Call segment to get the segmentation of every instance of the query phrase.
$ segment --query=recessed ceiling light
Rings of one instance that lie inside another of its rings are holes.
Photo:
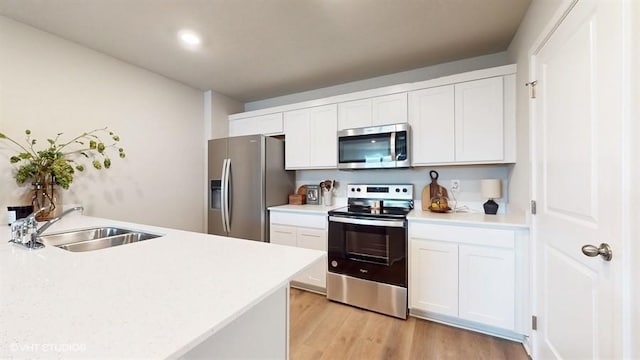
[[[178,36],[183,43],[184,44],[191,47],[196,47],[200,45],[201,43],[201,39],[199,35],[192,31],[188,30],[182,30],[178,32]]]

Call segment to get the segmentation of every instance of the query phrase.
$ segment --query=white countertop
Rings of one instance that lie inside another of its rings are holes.
[[[529,229],[529,222],[525,213],[516,213],[492,215],[487,215],[483,213],[455,212],[443,213],[436,213],[429,211],[423,211],[419,208],[416,208],[408,214],[407,219],[410,221],[422,221],[426,222],[465,225],[479,225]],[[318,205],[281,205],[268,208],[270,211],[304,213],[327,214],[327,212],[347,205],[343,204],[330,206]]]
[[[454,225],[478,225],[529,229],[529,223],[525,213],[502,214],[494,215],[487,215],[483,213],[471,213],[461,212],[437,213],[429,211],[423,211],[420,209],[413,209],[406,218],[410,221],[419,221],[435,223],[442,223]]]
[[[289,204],[270,207],[268,208],[270,211],[289,212],[300,212],[307,213],[326,214],[330,211],[347,205],[345,204],[340,204],[336,205],[334,202],[334,205],[327,206],[323,205],[291,205]]]
[[[324,252],[285,246],[127,223],[72,214],[52,226],[47,233],[69,229],[112,225],[166,235],[160,238],[89,252],[72,252],[53,247],[31,251],[6,243],[10,236],[9,226],[0,226],[0,358],[163,358],[180,356],[223,327],[279,288],[286,285],[290,278],[322,257]]]

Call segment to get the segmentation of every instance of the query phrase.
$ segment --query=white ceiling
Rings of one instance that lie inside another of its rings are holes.
[[[506,50],[531,0],[0,0],[0,14],[49,32],[135,65],[142,67],[202,90],[212,89],[244,102],[299,92]],[[202,34],[203,44],[199,50],[187,50],[178,43],[176,33],[185,27]]]

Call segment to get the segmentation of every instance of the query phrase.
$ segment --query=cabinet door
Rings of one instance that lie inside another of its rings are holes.
[[[270,224],[270,243],[297,247],[297,239],[296,228],[288,226]]]
[[[499,161],[504,159],[504,146],[503,91],[503,77],[495,77],[462,83],[455,85],[455,137],[456,161],[466,162],[485,161]]]
[[[454,138],[455,134],[454,97],[454,85],[443,86],[415,91],[409,93],[409,120],[412,130],[412,165],[426,165],[438,163],[451,163],[455,161],[455,143]]]
[[[407,93],[399,93],[390,95],[377,97],[372,99],[372,112],[371,125],[373,126],[393,124],[403,123],[407,123],[407,110],[408,106],[407,101]]]
[[[337,168],[337,104],[330,105],[322,106],[308,109],[309,113],[309,124],[310,132],[307,139],[307,146],[309,149],[309,168]]]
[[[460,275],[460,304],[459,313],[461,318],[511,330],[514,330],[515,306],[515,268],[514,251],[510,249],[465,245],[459,245]]]
[[[306,229],[299,228],[297,234],[298,247],[318,250],[327,251],[327,232],[322,230]],[[312,266],[295,278],[295,280],[301,282],[322,288],[326,288],[327,259],[326,257],[321,260],[312,265]]]
[[[358,100],[346,102],[338,104],[338,125],[337,129],[340,130],[355,128],[366,127],[371,126],[372,120],[372,103],[371,99],[364,99],[362,100]]]
[[[302,109],[284,113],[285,152],[285,169],[305,168],[309,166],[309,162],[310,146],[309,142],[310,138],[309,113],[308,109]]]
[[[238,136],[260,134],[268,135],[281,134],[283,133],[283,117],[282,113],[275,113],[266,115],[234,120],[229,120],[229,136]]]
[[[452,316],[458,316],[458,244],[411,238],[410,243],[410,259],[409,308]]]

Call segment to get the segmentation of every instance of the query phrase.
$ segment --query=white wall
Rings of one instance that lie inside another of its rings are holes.
[[[567,7],[559,5],[565,4],[571,0],[533,0],[510,45],[507,52],[509,63],[517,63],[516,90],[517,163],[511,175],[510,184],[510,200],[512,206],[526,209],[532,197],[531,192],[531,171],[529,117],[529,89],[523,85],[533,79],[529,79],[529,65],[530,53],[535,49],[531,48],[542,32],[543,28],[547,26],[552,16],[558,9]]]
[[[61,131],[66,136],[74,136],[92,129],[108,126],[120,135],[122,147],[126,150],[127,158],[123,160],[115,157],[111,169],[98,172],[90,168],[76,177],[69,191],[64,191],[63,203],[82,203],[85,207],[85,214],[102,217],[190,230],[202,231],[204,221],[202,211],[204,197],[201,191],[204,167],[202,135],[204,131],[203,96],[202,92],[28,26],[0,16],[0,131],[21,141],[26,128],[32,129],[34,137],[43,141]],[[13,177],[14,167],[7,161],[12,152],[6,150],[7,142],[0,142],[0,193],[0,209],[5,210],[6,206],[21,204],[31,185],[17,186]]]
[[[204,101],[209,101],[211,105],[211,110],[210,121],[211,127],[210,136],[206,139],[214,139],[226,137],[228,136],[229,123],[228,116],[235,113],[243,112],[244,107],[242,103],[217,92],[211,91],[207,91],[204,95],[208,98]]]
[[[510,63],[505,52],[492,54],[444,63],[406,71],[328,87],[272,98],[245,103],[245,111],[250,111],[322,98],[382,87],[410,82],[422,81],[455,74],[509,64]]]

